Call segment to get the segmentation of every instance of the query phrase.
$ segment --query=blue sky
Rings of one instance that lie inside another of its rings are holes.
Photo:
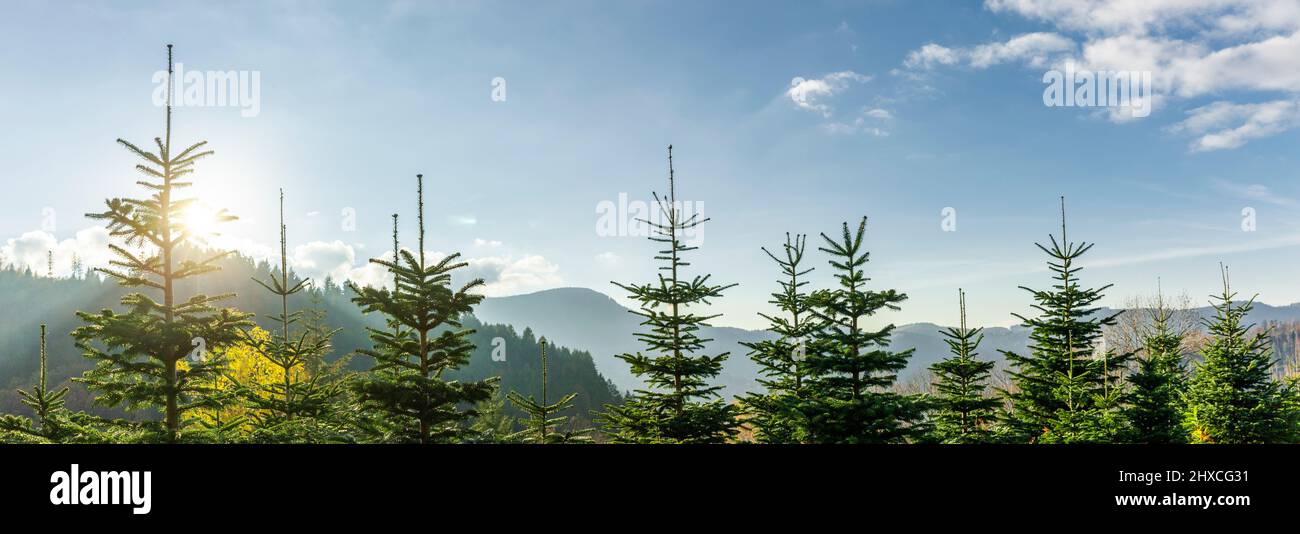
[[[163,112],[151,102],[153,72],[165,67],[165,43],[173,43],[185,69],[260,72],[260,113],[248,118],[232,107],[181,108],[176,115],[177,144],[206,138],[218,154],[197,166],[195,194],[242,217],[216,241],[267,258],[275,241],[275,189],[285,188],[294,267],[310,275],[378,279],[365,260],[389,249],[389,213],[400,212],[405,245],[414,245],[414,174],[425,173],[429,250],[463,252],[496,296],[562,286],[583,286],[621,297],[608,281],[643,281],[654,275],[653,244],[635,236],[598,236],[596,205],[624,194],[643,201],[666,186],[665,146],[673,144],[681,198],[702,204],[709,221],[693,265],[737,286],[715,303],[722,324],[757,328],[778,271],[758,248],[778,246],[787,231],[816,234],[868,215],[871,283],[908,292],[910,301],[880,321],[954,323],[957,286],[966,288],[973,323],[1009,326],[1030,301],[1018,285],[1041,287],[1049,282],[1036,242],[1059,230],[1058,196],[1067,196],[1071,237],[1097,243],[1083,275],[1086,283],[1115,283],[1106,305],[1155,290],[1157,276],[1168,294],[1185,292],[1198,301],[1216,289],[1218,262],[1230,264],[1237,288],[1275,305],[1300,301],[1294,266],[1300,258],[1297,148],[1300,144],[1300,7],[1289,1],[1248,2],[1085,0],[958,2],[381,2],[88,3],[0,2],[0,120],[10,133],[0,147],[9,208],[0,212],[0,241],[6,262],[44,266],[45,250],[56,250],[57,271],[67,270],[73,252],[92,263],[102,260],[103,237],[82,214],[100,207],[105,197],[138,194],[131,156],[112,142],[119,136],[142,144],[162,132]],[[1042,74],[1068,60],[1096,69],[1151,70],[1155,79],[1155,109],[1147,118],[1123,120],[1098,109],[1045,107]],[[819,285],[829,273],[822,254],[809,251]],[[956,209],[956,232],[941,230],[941,210]],[[492,79],[506,80],[506,101],[494,101]],[[1255,210],[1255,232],[1241,230],[1244,208]],[[356,231],[345,231],[342,213],[355,212]]]

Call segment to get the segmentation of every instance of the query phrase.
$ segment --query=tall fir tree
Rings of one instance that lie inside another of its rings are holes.
[[[464,423],[476,415],[475,409],[461,409],[488,399],[493,395],[497,379],[464,382],[444,379],[443,374],[467,363],[475,347],[468,339],[474,331],[463,326],[462,320],[484,296],[471,292],[484,285],[483,279],[473,279],[457,290],[452,287],[452,272],[467,265],[456,252],[434,262],[429,262],[424,247],[423,176],[417,175],[417,208],[418,248],[415,253],[403,249],[395,260],[371,259],[372,263],[388,268],[394,273],[396,285],[393,290],[349,284],[355,294],[353,301],[366,312],[378,312],[386,316],[393,330],[368,328],[375,349],[358,351],[375,359],[376,364],[370,373],[352,383],[363,409],[379,409],[403,427],[388,439],[424,443],[449,442],[462,438],[468,431]]]
[[[1222,267],[1223,293],[1214,297],[1215,317],[1204,320],[1210,339],[1201,352],[1203,360],[1196,366],[1186,394],[1185,423],[1194,443],[1240,444],[1292,442],[1296,436],[1296,392],[1292,385],[1279,383],[1272,376],[1273,360],[1265,329],[1251,332],[1253,325],[1244,323],[1253,306],[1254,298],[1237,304],[1233,300],[1236,296],[1230,287],[1227,267]]]
[[[217,308],[216,303],[233,296],[196,294],[183,302],[176,302],[176,283],[219,270],[217,262],[230,253],[218,253],[197,261],[178,257],[187,241],[198,237],[185,222],[185,213],[197,200],[177,197],[178,191],[193,184],[183,178],[192,173],[195,162],[212,154],[203,141],[176,152],[172,145],[172,47],[168,44],[168,80],[165,137],[154,139],[159,151],[155,154],[119,138],[118,143],[145,161],[135,168],[148,178],[137,183],[153,193],[145,199],[117,198],[106,200],[106,212],[87,214],[89,218],[106,221],[111,236],[122,241],[125,246],[114,243],[107,246],[117,257],[108,268],[96,269],[129,288],[145,287],[160,293],[162,303],[141,292],[130,293],[120,300],[128,310],[121,314],[107,309],[97,313],[77,312],[85,324],[72,332],[78,346],[96,365],[79,380],[98,395],[95,401],[111,407],[156,408],[164,414],[161,427],[154,428],[156,436],[167,443],[180,440],[185,411],[210,404],[214,379],[220,375],[223,364],[220,358],[204,356],[239,339],[239,328],[250,324],[247,315],[230,308]],[[223,209],[213,217],[217,223],[236,219]],[[126,249],[131,246],[140,247],[137,254]]]
[[[307,278],[291,281],[287,261],[287,227],[284,222],[284,192],[280,190],[279,221],[280,262],[278,274],[273,271],[268,281],[252,280],[279,298],[280,314],[266,317],[278,324],[269,337],[251,335],[252,329],[244,331],[243,340],[263,359],[270,364],[278,379],[272,383],[244,385],[251,390],[241,397],[256,409],[253,416],[261,430],[276,434],[285,439],[299,441],[312,439],[302,431],[315,426],[311,419],[328,415],[341,390],[342,380],[324,364],[324,358],[331,348],[331,338],[340,330],[300,328],[295,332],[290,329],[305,319],[303,310],[290,311],[289,297],[303,291],[312,281]],[[306,422],[294,420],[308,417]]]
[[[1183,344],[1184,332],[1176,331],[1172,325],[1173,312],[1165,303],[1162,293],[1158,292],[1154,303],[1148,311],[1150,322],[1143,335],[1144,354],[1137,358],[1137,370],[1127,378],[1130,388],[1126,394],[1125,416],[1131,433],[1128,442],[1150,444],[1175,444],[1188,442],[1188,433],[1183,424],[1184,396],[1187,387],[1188,375],[1184,361]],[[1135,309],[1125,313],[1138,313]]]
[[[863,248],[867,219],[863,217],[855,232],[851,233],[848,222],[844,222],[839,240],[820,234],[826,245],[818,249],[829,255],[838,288],[816,291],[809,298],[810,309],[822,325],[812,335],[805,361],[811,379],[806,384],[808,399],[799,405],[807,424],[809,440],[818,443],[900,443],[922,437],[927,431],[923,420],[925,404],[919,397],[889,391],[914,350],[890,351],[889,344],[894,324],[874,330],[867,328],[863,321],[884,310],[898,310],[907,296],[892,289],[876,291],[865,288],[869,280],[863,271],[870,254]]]
[[[781,290],[771,294],[772,298],[769,302],[780,310],[780,315],[758,314],[769,322],[768,331],[776,335],[776,339],[741,343],[750,349],[749,357],[759,366],[759,371],[764,377],[757,380],[767,391],[763,393],[751,392],[741,398],[746,413],[745,424],[752,428],[754,440],[763,443],[800,443],[807,440],[807,426],[799,409],[800,403],[806,400],[805,387],[808,373],[804,359],[810,335],[821,326],[810,309],[807,294],[802,288],[809,283],[803,278],[814,269],[800,267],[805,252],[806,235],[791,236],[787,233],[780,257],[767,249],[761,249],[780,267],[783,278],[777,281]]]
[[[653,194],[661,214],[661,221],[643,220],[652,230],[650,240],[665,247],[653,258],[663,262],[656,281],[643,284],[612,283],[628,292],[641,308],[632,312],[644,318],[641,324],[649,330],[635,335],[646,347],[646,353],[623,354],[616,356],[628,363],[633,374],[643,379],[648,388],[638,390],[620,406],[609,405],[599,417],[612,441],[632,443],[721,443],[734,436],[738,425],[736,408],[719,397],[720,386],[709,383],[720,371],[728,353],[711,356],[700,353],[711,339],[698,337],[699,329],[718,315],[699,315],[694,312],[733,285],[712,285],[708,274],[686,279],[682,271],[690,264],[683,259],[684,254],[698,248],[683,243],[684,234],[710,219],[699,219],[698,212],[687,216],[678,207],[671,144],[668,148],[669,191],[667,197]]]
[[[569,423],[569,418],[558,414],[572,408],[572,402],[577,397],[577,393],[568,394],[554,403],[548,403],[548,365],[546,351],[547,342],[544,336],[538,340],[541,352],[541,397],[539,401],[531,396],[526,398],[512,390],[508,396],[509,401],[528,416],[524,421],[526,429],[514,435],[511,439],[519,439],[527,443],[545,444],[568,443],[578,443],[590,441],[588,429],[575,430],[562,428]]]
[[[990,442],[992,437],[991,426],[995,419],[997,408],[1001,403],[998,399],[985,395],[994,361],[977,359],[977,350],[984,337],[982,328],[968,328],[967,323],[965,292],[959,289],[959,326],[949,328],[942,332],[952,355],[929,367],[936,379],[933,421],[935,436],[939,442],[958,444]]]
[[[1114,379],[1115,371],[1126,366],[1132,355],[1103,351],[1099,359],[1095,353],[1102,336],[1103,326],[1115,324],[1116,314],[1102,315],[1096,305],[1110,285],[1087,289],[1080,285],[1078,260],[1093,247],[1093,243],[1069,243],[1066,232],[1065,203],[1061,197],[1061,240],[1049,235],[1051,246],[1035,245],[1050,257],[1047,263],[1055,281],[1049,289],[1037,290],[1020,286],[1032,295],[1038,315],[1032,318],[1013,313],[1031,331],[1028,355],[1002,351],[1013,368],[1010,372],[1015,389],[1003,392],[1012,405],[1004,421],[1005,429],[1012,439],[1034,442],[1070,443],[1115,441],[1123,430],[1118,413],[1120,390]]]

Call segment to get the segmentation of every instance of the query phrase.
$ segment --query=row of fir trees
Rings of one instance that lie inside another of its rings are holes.
[[[819,237],[833,285],[810,289],[807,235],[788,235],[777,250],[762,249],[780,268],[773,313],[765,315],[772,337],[745,346],[762,373],[763,392],[751,392],[729,403],[714,380],[730,354],[710,352],[702,330],[714,317],[706,308],[732,286],[693,272],[684,235],[708,220],[680,211],[671,145],[668,149],[668,190],[654,195],[662,216],[650,221],[658,276],[646,283],[614,283],[639,304],[644,351],[618,355],[645,384],[624,401],[593,414],[601,432],[576,427],[567,415],[575,395],[548,398],[545,337],[541,341],[541,399],[512,392],[503,396],[526,416],[519,424],[502,417],[497,380],[458,381],[447,374],[467,364],[474,348],[463,320],[481,300],[481,278],[453,286],[453,272],[468,265],[457,253],[438,257],[425,252],[423,175],[416,175],[416,248],[402,248],[393,216],[393,256],[369,260],[390,272],[392,287],[351,286],[357,307],[383,316],[385,327],[368,329],[372,347],[355,353],[374,362],[365,372],[347,372],[343,360],[326,361],[334,334],[317,311],[294,306],[309,280],[290,280],[283,196],[280,192],[280,270],[259,284],[279,299],[279,313],[263,319],[273,327],[259,328],[250,315],[222,305],[232,294],[178,296],[177,283],[214,272],[223,253],[196,259],[180,255],[182,245],[198,238],[183,214],[197,200],[183,196],[196,162],[213,154],[202,141],[179,149],[172,143],[172,108],[167,106],[165,136],[154,139],[155,150],[117,140],[138,159],[144,197],[108,199],[105,210],[88,216],[103,221],[118,242],[109,246],[117,258],[99,272],[136,291],[121,298],[121,308],[77,313],[84,324],[71,334],[93,367],[78,379],[106,408],[156,410],[160,416],[118,420],[69,410],[63,402],[69,388],[50,389],[46,379],[45,329],[42,325],[39,382],[19,395],[34,416],[0,416],[0,439],[28,442],[333,442],[480,443],[484,442],[709,444],[744,440],[765,443],[1258,443],[1295,441],[1300,411],[1296,384],[1276,377],[1266,333],[1244,322],[1253,302],[1236,300],[1225,270],[1213,317],[1204,320],[1210,341],[1193,356],[1163,301],[1138,313],[1150,314],[1140,351],[1120,353],[1105,348],[1103,332],[1117,318],[1096,306],[1110,286],[1088,287],[1081,282],[1079,260],[1093,245],[1067,240],[1063,198],[1061,232],[1037,247],[1047,255],[1052,281],[1045,289],[1023,288],[1033,297],[1032,313],[1017,316],[1032,334],[1027,353],[1004,351],[1009,379],[999,388],[992,384],[995,362],[978,354],[983,332],[966,324],[966,294],[958,290],[959,325],[943,332],[952,355],[932,365],[931,392],[904,394],[895,385],[913,350],[890,350],[893,325],[869,327],[876,314],[899,309],[908,296],[891,289],[874,289],[867,275],[866,218]]]

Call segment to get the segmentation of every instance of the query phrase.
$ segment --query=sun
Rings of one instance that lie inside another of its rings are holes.
[[[186,233],[190,240],[200,243],[205,243],[214,237],[220,235],[220,225],[231,218],[222,210],[217,210],[200,202],[193,202],[181,214],[179,225]]]

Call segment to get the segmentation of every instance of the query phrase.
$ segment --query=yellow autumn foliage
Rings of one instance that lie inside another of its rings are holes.
[[[254,327],[249,334],[253,341],[245,341],[214,351],[214,356],[225,358],[227,367],[221,378],[217,380],[216,389],[222,392],[232,392],[236,383],[242,384],[262,399],[270,400],[273,395],[271,386],[284,384],[284,371],[260,352],[259,345],[264,347],[271,339],[271,333],[259,327]],[[202,408],[188,412],[192,418],[209,425],[227,423],[241,417],[251,419],[258,410],[250,407],[244,402],[232,401],[226,402],[221,409]],[[291,368],[290,383],[297,383],[308,378],[309,374],[303,365],[299,364]],[[182,360],[177,367],[184,369],[186,362]]]

